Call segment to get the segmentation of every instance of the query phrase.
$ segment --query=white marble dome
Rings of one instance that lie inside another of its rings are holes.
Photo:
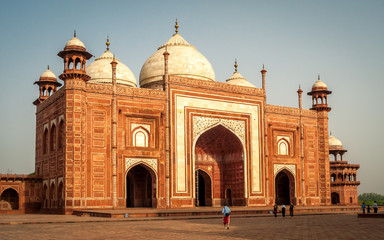
[[[209,61],[199,52],[183,38],[180,34],[176,33],[163,45],[159,47],[157,51],[153,55],[148,58],[142,67],[140,74],[140,86],[144,87],[153,83],[158,82],[163,80],[164,70],[164,58],[163,54],[166,50],[170,53],[168,60],[168,71],[169,75],[199,79],[210,81],[215,81],[215,73]]]
[[[112,67],[111,63],[113,60],[113,55],[108,49],[98,58],[93,62],[89,64],[86,68],[86,73],[92,78],[87,82],[94,83],[112,83]],[[131,70],[117,59],[116,60],[118,63],[116,69],[116,80],[117,84],[121,84],[129,86],[136,87],[137,86],[137,82],[135,77]]]
[[[57,79],[57,78],[53,72],[51,70],[47,69],[46,71],[41,74],[40,79],[43,78],[52,78]]]
[[[335,137],[331,135],[329,137],[329,146],[332,147],[330,146],[335,147],[342,148],[342,142],[338,139]]]
[[[241,86],[251,87],[255,87],[255,86],[242,76],[239,72],[235,71],[232,76],[228,79],[225,81],[229,84],[231,84]]]
[[[312,87],[312,91],[318,91],[327,90],[327,85],[323,82],[320,80],[320,76],[318,76],[318,80],[314,83]]]
[[[83,42],[76,37],[74,37],[68,41],[65,46],[66,47],[73,46],[77,46],[85,48],[85,46]]]

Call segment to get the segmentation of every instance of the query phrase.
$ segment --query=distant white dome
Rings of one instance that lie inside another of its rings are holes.
[[[66,47],[73,46],[77,46],[85,48],[85,46],[83,42],[76,37],[74,37],[68,41],[65,46]]]
[[[178,76],[211,81],[215,81],[215,73],[209,61],[199,52],[183,38],[180,34],[176,33],[163,45],[159,47],[155,53],[147,59],[142,68],[140,74],[140,86],[145,87],[156,82],[163,81],[164,69],[164,58],[163,54],[166,50],[170,53],[168,60],[168,71],[169,75],[174,75]]]
[[[228,79],[225,81],[229,84],[237,85],[241,86],[252,87],[256,87],[246,79],[238,72],[236,72],[238,71],[234,72],[232,76]]]
[[[312,91],[321,91],[325,90],[326,92],[327,88],[327,85],[323,82],[320,80],[320,76],[318,76],[318,80],[314,83],[312,87]]]
[[[329,137],[329,146],[332,147],[330,146],[335,147],[342,148],[342,142],[338,139],[335,137],[331,135]]]
[[[113,55],[108,49],[98,58],[93,62],[89,64],[86,68],[86,73],[92,78],[87,82],[94,83],[112,83],[112,67],[111,63],[113,60]],[[116,67],[116,83],[135,87],[137,86],[137,82],[135,77],[131,70],[117,59],[116,60],[118,63]]]

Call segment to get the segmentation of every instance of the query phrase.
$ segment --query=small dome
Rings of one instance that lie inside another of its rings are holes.
[[[335,137],[331,135],[329,137],[329,147],[340,148],[342,148],[342,142],[338,139]]]
[[[228,79],[225,81],[229,84],[237,85],[241,86],[252,87],[256,87],[246,79],[238,72],[236,72],[238,71],[234,72],[232,76]]]
[[[86,73],[92,78],[87,82],[94,83],[112,83],[112,67],[111,63],[114,56],[108,49],[98,58],[93,62],[86,67]],[[118,63],[116,69],[116,83],[136,87],[137,83],[136,79],[132,72],[126,65],[122,63],[117,59],[116,60]]]
[[[140,86],[145,87],[153,83],[158,82],[163,80],[164,70],[164,58],[163,54],[166,50],[170,53],[168,60],[168,73],[171,75],[211,81],[215,81],[215,73],[209,61],[179,34],[175,33],[164,45],[160,46],[156,52],[145,61],[140,73]]]
[[[325,90],[326,92],[327,88],[327,85],[323,82],[320,80],[320,76],[318,76],[318,80],[314,83],[312,87],[312,91],[320,91]]]
[[[83,42],[76,37],[74,37],[68,41],[65,46],[65,47],[76,46],[82,47],[85,48],[85,46]]]
[[[43,78],[52,78],[57,79],[57,78],[53,72],[51,70],[47,69],[46,71],[41,74],[40,79]]]

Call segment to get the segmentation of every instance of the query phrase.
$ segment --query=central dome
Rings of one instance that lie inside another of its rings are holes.
[[[210,81],[215,81],[215,76],[213,68],[207,59],[191,45],[179,34],[175,33],[164,45],[160,46],[156,52],[152,56],[147,59],[142,68],[140,74],[140,86],[146,88],[161,88],[164,74],[164,58],[163,54],[166,50],[170,53],[168,60],[168,71],[169,75],[177,76]]]

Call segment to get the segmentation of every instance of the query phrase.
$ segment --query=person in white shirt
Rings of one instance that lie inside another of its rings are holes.
[[[373,210],[374,208],[374,213],[377,213],[378,211],[378,206],[375,200],[373,204],[372,205]]]

